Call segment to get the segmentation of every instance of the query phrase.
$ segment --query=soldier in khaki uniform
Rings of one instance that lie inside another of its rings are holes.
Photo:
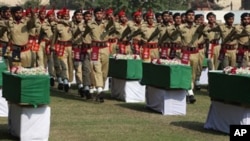
[[[53,43],[52,43],[55,48],[56,54],[58,58],[59,63],[61,68],[61,72],[59,75],[59,77],[61,77],[63,81],[63,84],[59,82],[58,89],[62,89],[63,88],[65,92],[68,92],[69,88],[69,82],[73,81],[73,69],[72,50],[72,34],[70,25],[69,25],[65,23],[58,23],[56,27],[56,31],[54,34]],[[64,20],[68,20],[69,18],[69,11],[68,9],[64,9],[63,12],[63,16]]]
[[[209,42],[209,46],[207,52],[208,64],[208,69],[211,70],[217,70],[219,65],[219,60],[218,60],[220,49],[221,47],[219,43],[220,39],[220,33],[218,32],[205,32],[206,38],[207,38]],[[210,29],[214,28],[219,25],[216,22],[216,15],[214,13],[210,12],[209,12],[206,17],[207,17],[208,23],[205,29],[204,30],[206,31]]]
[[[129,21],[128,20],[128,25],[126,29],[122,32],[122,34],[120,38],[122,41],[128,34],[132,34],[140,28],[143,22],[142,18],[142,14],[141,9],[139,9],[132,14],[133,18],[133,20]],[[132,47],[131,47],[133,54],[135,54],[140,55],[141,47],[141,35],[137,35],[132,38]]]
[[[115,22],[115,30],[119,33],[120,37],[124,31],[128,26],[127,20],[128,21],[125,11],[122,8],[121,12],[120,10],[118,14],[119,18],[119,22]],[[117,45],[117,53],[122,54],[129,54],[133,53],[131,51],[130,41],[125,37],[125,38],[122,39],[124,40],[120,40]]]
[[[164,53],[163,52],[162,48],[161,50],[161,58],[162,56],[163,58],[165,53],[166,55],[167,52],[167,57],[171,59],[178,58],[180,58],[181,48],[181,38],[179,34],[178,33],[178,29],[181,24],[181,20],[180,13],[175,13],[173,16],[174,24],[169,24],[166,29],[166,33],[168,36],[167,38],[163,37],[162,37],[163,39],[162,40],[166,41],[167,45],[166,44],[164,45],[170,48]]]
[[[50,76],[50,85],[53,86],[54,86],[54,82],[56,77],[54,67],[54,59],[55,55],[53,50],[52,52],[51,42],[55,28],[57,23],[55,21],[55,14],[54,9],[52,9],[47,12],[45,21],[43,22],[41,26],[40,39],[40,46],[38,54],[38,62],[41,61],[41,62],[37,64],[44,64],[44,67],[47,68]]]
[[[83,85],[83,61],[84,57],[82,52],[83,48],[82,43],[82,33],[84,30],[84,26],[83,15],[82,10],[76,10],[73,15],[75,20],[73,21],[72,22],[72,31],[73,35],[72,42],[73,58],[73,62],[75,71],[76,82],[78,86],[78,92],[83,98],[85,95]]]
[[[238,46],[237,50],[236,57],[237,66],[240,67],[246,67],[248,66],[249,58],[248,59],[249,53],[249,43],[250,27],[249,23],[250,19],[249,18],[249,14],[247,13],[243,13],[241,16],[241,24],[235,27],[242,33],[235,35],[238,41]]]
[[[153,37],[155,38],[150,39],[152,35],[155,32],[159,32],[155,29],[157,29],[157,25],[155,21],[154,20],[154,12],[153,14],[152,10],[149,10],[146,15],[146,19],[147,21],[136,31],[130,36],[130,38],[135,36],[137,35],[141,35],[142,45],[142,50],[141,54],[142,58],[145,62],[149,62],[152,60],[150,59],[159,58],[158,40],[158,37]]]
[[[180,31],[182,43],[182,52],[181,59],[182,63],[191,65],[192,69],[192,88],[188,91],[187,102],[193,103],[197,100],[194,97],[193,89],[194,87],[194,83],[196,79],[197,70],[198,70],[199,59],[198,40],[198,39],[200,32],[204,32],[199,30],[202,26],[196,25],[194,22],[194,16],[195,12],[192,10],[187,10],[186,13],[186,23],[181,25],[179,29]]]
[[[18,6],[11,8],[11,11],[13,15],[13,20],[5,21],[0,23],[0,26],[7,27],[9,27],[8,28],[10,32],[10,40],[12,52],[12,58],[10,63],[12,67],[13,66],[32,67],[32,61],[31,63],[32,57],[31,59],[32,54],[31,53],[31,49],[27,46],[29,34],[28,32],[31,28],[35,27],[35,17],[33,11],[31,18],[24,18],[23,15],[23,11],[22,7]]]
[[[90,63],[91,55],[90,57],[91,48],[91,44],[92,40],[90,34],[87,34],[83,40],[83,51],[82,49],[83,57],[83,76],[84,94],[85,94],[87,99],[91,99],[93,94],[95,90],[94,87],[96,83],[95,82],[93,71]],[[88,23],[92,21],[92,11],[87,11],[83,13],[84,19],[84,29],[85,29]]]
[[[109,33],[108,46],[109,46],[110,54],[111,55],[116,54],[117,48],[118,37],[116,36],[118,36],[116,32],[111,32],[113,33]],[[114,16],[113,10],[114,9],[110,8],[108,9],[107,9],[105,13],[106,13],[105,21],[106,20],[112,20],[112,19]],[[112,28],[114,28],[113,26]],[[119,17],[118,18],[119,20]]]
[[[10,54],[9,37],[9,32],[7,27],[0,27],[0,52],[1,60],[2,58],[5,62],[5,65],[6,63],[8,70],[9,68],[9,58]],[[10,20],[11,16],[10,8],[6,6],[2,6],[4,7],[1,7],[1,16],[2,20]]]
[[[232,66],[235,67],[236,65],[236,57],[237,45],[238,43],[236,39],[231,40],[234,34],[238,34],[240,31],[233,25],[234,19],[234,14],[230,12],[224,15],[225,24],[220,25],[214,28],[209,30],[209,31],[213,31],[220,32],[221,38],[222,38],[222,42],[220,51],[219,60],[222,61],[222,68],[224,68],[228,66]]]
[[[93,71],[93,74],[95,82],[95,86],[97,89],[98,96],[97,94],[96,100],[100,102],[104,102],[104,98],[102,92],[107,78],[109,61],[109,49],[107,44],[108,36],[104,36],[106,31],[107,33],[111,26],[112,28],[113,22],[111,20],[107,22],[103,20],[104,16],[103,9],[101,8],[95,8],[94,13],[95,19],[87,24],[83,37],[85,38],[87,34],[90,34],[92,41],[91,45],[92,49],[90,54],[91,60],[91,67]]]

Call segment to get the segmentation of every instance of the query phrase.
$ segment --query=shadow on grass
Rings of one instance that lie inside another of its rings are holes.
[[[176,122],[171,122],[170,125],[172,125],[176,126],[181,127],[192,130],[204,133],[207,133],[215,135],[223,135],[227,136],[228,134],[218,131],[206,129],[204,127],[204,123],[195,121],[180,121]]]
[[[6,124],[0,124],[0,140],[5,140],[18,141],[19,139],[19,138],[12,136],[8,131],[8,125]]]
[[[145,103],[118,103],[120,104],[115,104],[115,105],[125,108],[136,111],[146,113],[161,114],[161,113],[151,109],[145,106]]]

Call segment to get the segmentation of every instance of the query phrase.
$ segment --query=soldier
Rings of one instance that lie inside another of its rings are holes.
[[[39,10],[38,15],[38,17],[36,19],[36,27],[35,27],[30,30],[29,31],[29,39],[28,46],[31,48],[32,52],[32,66],[44,66],[44,60],[42,55],[39,54],[43,54],[43,50],[44,49],[40,48],[39,44],[40,36],[39,38],[42,23],[44,22],[46,14],[46,10],[45,7],[43,7]],[[41,56],[38,56],[39,55]]]
[[[94,11],[94,13],[95,19],[87,24],[83,37],[85,38],[88,33],[91,37],[92,41],[91,46],[92,46],[91,57],[91,67],[93,71],[93,74],[95,82],[95,86],[97,89],[97,94],[96,100],[100,102],[104,102],[103,89],[107,78],[109,61],[109,49],[107,44],[108,36],[104,36],[110,29],[113,25],[113,21],[109,19],[108,23],[103,20],[104,16],[103,9],[98,7]]]
[[[8,70],[9,68],[10,51],[9,40],[9,32],[7,27],[0,27],[0,50],[1,48],[0,52],[1,52],[0,56],[4,58],[0,58],[2,59],[1,60],[3,59],[5,61],[5,65],[6,63]],[[0,20],[9,20],[11,19],[11,15],[10,8],[6,6],[2,6],[4,7],[1,7],[1,17],[2,19]]]
[[[249,14],[247,13],[243,13],[241,16],[241,24],[235,27],[241,32],[240,34],[236,34],[234,38],[237,38],[238,42],[238,45],[236,57],[236,61],[238,65],[238,67],[246,67],[248,66],[249,58],[248,59],[249,53],[249,36],[250,31],[249,18]]]
[[[220,33],[222,40],[220,52],[219,57],[219,59],[222,63],[222,68],[224,68],[228,66],[232,66],[235,67],[236,65],[236,55],[237,41],[236,39],[232,39],[233,35],[240,32],[240,31],[236,29],[234,23],[233,25],[234,19],[234,14],[230,12],[224,15],[225,24],[220,25],[208,31],[213,31],[220,32]]]
[[[197,41],[198,45],[197,46],[199,50],[199,61],[197,73],[195,85],[195,87],[198,91],[200,88],[200,78],[203,68],[203,62],[205,58],[206,46],[206,37],[202,34],[198,37]],[[198,15],[195,15],[195,23],[198,25],[202,25],[204,28],[205,30],[204,15],[200,14],[196,14]]]
[[[198,39],[203,30],[201,31],[201,27],[203,29],[203,26],[196,25],[194,22],[194,15],[196,13],[192,10],[187,10],[186,13],[186,23],[181,25],[179,29],[181,36],[182,46],[182,55],[181,59],[182,63],[186,64],[190,64],[192,68],[192,87],[188,92],[187,98],[187,102],[194,103],[196,102],[193,91],[194,85],[194,83],[196,79],[197,69],[198,71],[199,56],[198,43]]]
[[[161,57],[165,58],[164,57],[172,59],[176,58],[180,58],[181,48],[181,38],[179,34],[178,33],[178,29],[181,24],[181,17],[180,13],[175,13],[173,16],[174,24],[171,24],[169,23],[166,29],[166,33],[167,37],[161,37],[164,39],[161,39],[167,42],[162,44],[168,47],[168,48],[161,48]],[[166,53],[163,52],[166,51]],[[168,55],[163,55],[166,54]]]
[[[127,35],[131,34],[140,28],[143,22],[142,18],[142,14],[141,9],[139,9],[132,14],[133,20],[129,21],[128,20],[128,25],[126,29],[122,32],[122,34],[120,38],[120,40],[123,40]],[[141,39],[141,35],[137,35],[132,38],[132,47],[131,47],[133,54],[135,54],[140,55],[141,41],[140,43]]]
[[[146,62],[150,62],[152,60],[150,59],[159,58],[158,40],[158,36],[154,37],[155,33],[158,33],[156,21],[155,23],[154,18],[154,14],[152,10],[151,9],[147,12],[146,17],[146,23],[145,23],[136,31],[131,35],[130,34],[130,38],[135,36],[137,35],[141,35],[142,45],[142,51],[141,55],[143,60]]]
[[[182,13],[181,16],[181,20],[183,24],[186,23],[186,17],[185,13]]]
[[[31,51],[29,47],[27,46],[29,34],[28,32],[31,28],[35,27],[35,17],[33,11],[31,13],[31,18],[24,18],[23,15],[23,11],[22,7],[18,6],[11,8],[11,12],[13,15],[13,20],[5,21],[0,23],[0,26],[8,27],[10,32],[10,40],[12,52],[12,56],[10,64],[12,68],[12,66],[32,67],[31,58]]]
[[[60,90],[64,89],[65,92],[68,92],[69,88],[69,82],[73,81],[73,76],[72,49],[72,34],[70,25],[65,23],[58,23],[56,27],[56,31],[54,34],[53,42],[52,45],[54,45],[57,57],[58,57],[59,65],[60,69],[61,67],[61,73],[59,70],[59,80],[61,77],[62,81],[60,79],[59,81],[58,89]],[[65,8],[64,7],[62,15],[64,20],[68,20],[69,18],[69,10]],[[63,84],[62,82],[63,80]]]
[[[219,61],[218,60],[220,49],[221,47],[219,43],[220,39],[220,33],[218,32],[205,32],[205,34],[209,42],[209,46],[207,50],[207,58],[209,59],[208,62],[208,69],[211,70],[217,70],[219,65]],[[205,29],[205,31],[216,27],[218,24],[216,22],[216,15],[214,13],[210,12],[209,12],[206,17],[208,21],[208,23]]]
[[[119,18],[119,23],[116,22],[115,25],[115,29],[119,35],[123,35],[122,34],[128,26],[127,20],[128,22],[128,20],[125,12],[123,8],[121,11],[120,10],[118,14]],[[118,49],[117,47],[117,52],[120,54],[129,54],[131,53],[131,49],[130,42],[126,37],[124,38],[122,39],[124,40],[120,40],[117,45]]]
[[[108,44],[110,52],[110,55],[116,54],[116,49],[118,40],[117,36],[118,36],[116,32],[111,33],[109,35]],[[112,20],[113,16],[114,17],[113,13],[113,9],[111,8],[110,8],[106,10],[106,20]],[[117,13],[117,22],[119,22],[119,17]]]
[[[39,50],[42,50],[38,52],[38,58],[41,62],[42,60],[44,61],[39,64],[41,64],[43,63],[45,68],[48,68],[48,70],[50,77],[50,85],[53,86],[54,86],[55,79],[56,77],[54,67],[54,61],[55,53],[52,49],[51,45],[51,41],[53,36],[53,33],[55,29],[57,23],[55,21],[55,14],[54,9],[50,10],[49,10],[46,15],[46,20],[42,23],[41,27],[40,38],[40,46]]]
[[[90,34],[87,34],[83,40],[83,51],[82,49],[83,57],[83,82],[84,90],[83,88],[84,94],[85,94],[87,99],[92,99],[92,95],[95,91],[97,89],[94,89],[95,84],[95,80],[93,74],[93,70],[92,70],[90,62],[91,42],[92,41],[91,38]],[[85,29],[88,23],[92,21],[92,11],[87,11],[83,13],[84,23],[84,29]]]

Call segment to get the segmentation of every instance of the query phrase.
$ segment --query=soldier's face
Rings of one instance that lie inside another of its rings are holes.
[[[84,17],[85,22],[86,21],[88,21],[92,20],[92,15],[90,14],[86,14]]]
[[[174,20],[174,21],[176,25],[180,25],[182,21],[181,18],[181,16],[176,16]]]
[[[169,14],[164,14],[162,17],[162,18],[164,22],[168,22],[170,18]]]
[[[70,15],[68,14],[67,14],[63,16],[64,20],[69,20],[70,19]]]
[[[98,21],[103,19],[103,12],[99,11],[100,12],[96,12],[95,15],[95,19],[98,20]]]
[[[111,18],[112,20],[113,14],[114,13],[110,13],[106,15],[106,18],[110,20]]]
[[[17,20],[21,20],[23,16],[23,13],[20,9],[18,12],[17,10],[14,14],[15,19]]]
[[[5,18],[9,19],[11,16],[11,12],[9,8],[8,10],[7,10],[3,13]]]
[[[185,23],[186,21],[186,16],[184,15],[181,17],[182,23]]]
[[[78,22],[81,22],[83,20],[83,16],[82,13],[76,13],[74,17],[76,18],[74,19]]]
[[[48,18],[48,19],[50,22],[55,20],[55,16],[54,15],[50,15]]]
[[[157,18],[157,22],[160,23],[162,22],[162,16],[158,16]]]
[[[186,17],[186,21],[189,22],[194,22],[194,16],[195,14],[191,12],[189,13],[187,13]]]
[[[231,26],[232,24],[233,26],[234,21],[234,17],[231,17],[227,19],[226,22],[227,24]]]
[[[249,23],[249,16],[247,16],[242,19],[242,24],[244,25],[248,25]]]
[[[39,13],[40,20],[41,19],[45,19],[46,15],[46,13],[44,12],[43,12]]]
[[[135,16],[134,20],[136,23],[140,23],[142,19],[142,17],[140,16]]]
[[[215,23],[216,21],[216,17],[213,15],[212,15],[208,17],[208,22],[211,23]]]
[[[120,17],[120,22],[122,23],[126,23],[127,21],[127,17],[125,15]]]
[[[147,16],[147,22],[150,26],[151,25],[154,23],[154,17],[152,16]]]

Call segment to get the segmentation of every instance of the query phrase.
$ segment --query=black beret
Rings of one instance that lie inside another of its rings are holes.
[[[169,11],[163,11],[162,14],[162,16],[166,14],[169,14]]]
[[[231,12],[228,13],[224,15],[224,20],[226,20],[232,17],[234,17],[234,14]]]
[[[92,12],[90,11],[85,11],[83,14],[83,16],[86,16],[88,14],[92,15]]]
[[[177,12],[177,14],[176,12],[173,16],[174,20],[177,16],[181,16],[181,14]]]
[[[186,15],[190,13],[195,13],[194,10],[190,9],[186,11],[185,14]]]
[[[249,16],[249,13],[242,13],[241,18],[242,19]]]
[[[156,14],[155,12],[155,16],[156,18],[162,15],[160,14],[162,13],[157,12]]]
[[[78,13],[82,13],[82,9],[78,9],[76,10],[75,10],[73,15],[76,15]]]
[[[209,12],[206,17],[207,19],[211,16],[217,17],[216,16],[213,12]]]
[[[94,9],[94,13],[101,12],[103,12],[103,8],[99,7],[98,7]]]
[[[11,11],[12,13],[16,13],[18,11],[23,11],[23,8],[19,6],[16,6],[12,8]]]
[[[6,12],[9,8],[10,10],[10,8],[6,6],[2,6],[0,9],[1,12]]]

